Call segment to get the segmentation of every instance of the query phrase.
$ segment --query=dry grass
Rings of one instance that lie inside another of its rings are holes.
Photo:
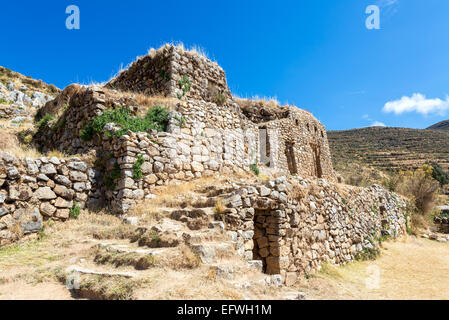
[[[19,141],[14,131],[2,129],[0,129],[0,150],[3,151],[8,152],[15,156],[22,158],[27,157],[31,158],[35,158],[42,157],[42,154],[35,149],[36,148],[22,146]]]
[[[304,280],[301,287],[310,299],[335,299],[339,300],[352,299],[397,299],[401,300],[426,299],[449,299],[449,282],[445,276],[449,259],[449,244],[411,237],[406,240],[384,243],[385,249],[379,259],[375,261],[353,263],[342,267],[330,266],[325,266],[318,275],[309,280]],[[378,270],[380,274],[380,280],[378,289],[371,289],[366,286],[366,280],[373,275],[373,271]]]

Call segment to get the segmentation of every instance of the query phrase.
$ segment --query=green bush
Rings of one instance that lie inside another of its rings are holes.
[[[449,184],[449,173],[444,171],[442,167],[438,164],[436,163],[432,163],[430,164],[432,167],[432,176],[435,180],[439,182],[441,186],[443,186],[447,184]]]
[[[80,138],[84,141],[91,141],[94,135],[102,133],[105,125],[109,123],[114,123],[122,128],[114,133],[119,137],[125,135],[129,130],[133,132],[149,132],[152,130],[163,131],[167,130],[169,110],[162,106],[158,105],[151,108],[144,118],[132,116],[128,108],[124,107],[112,110],[108,110],[98,116],[80,132]]]
[[[257,164],[253,164],[249,166],[251,167],[250,168],[253,173],[257,176],[259,176],[260,172],[260,171]]]
[[[137,155],[137,161],[133,166],[133,176],[134,180],[138,180],[142,179],[143,175],[141,166],[145,161],[142,155]]]
[[[81,209],[79,205],[75,202],[73,207],[70,210],[70,217],[73,219],[78,219],[79,216],[81,212]]]
[[[49,114],[47,114],[38,121],[36,125],[39,128],[43,128],[41,127],[47,126],[50,121],[56,118],[55,115]]]

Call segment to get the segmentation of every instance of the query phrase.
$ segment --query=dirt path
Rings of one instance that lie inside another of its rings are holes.
[[[309,299],[391,299],[407,300],[412,299],[449,299],[449,244],[418,238],[410,237],[398,242],[385,243],[381,257],[375,261],[353,263],[344,267],[325,266],[321,272],[310,280],[304,282],[302,288],[307,294]]]

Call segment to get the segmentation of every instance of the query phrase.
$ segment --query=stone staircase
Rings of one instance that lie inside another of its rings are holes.
[[[138,282],[145,278],[144,271],[156,267],[170,267],[181,264],[188,268],[195,267],[204,268],[204,274],[228,282],[229,286],[241,289],[247,289],[255,285],[266,287],[282,287],[282,279],[277,276],[268,276],[263,273],[262,260],[246,261],[236,253],[237,244],[232,233],[226,231],[224,223],[217,216],[215,208],[218,203],[230,197],[236,186],[231,187],[227,186],[212,186],[193,192],[193,201],[187,201],[180,204],[178,208],[158,208],[164,218],[155,225],[147,225],[138,218],[132,217],[123,217],[123,223],[132,224],[135,228],[134,234],[128,239],[115,239],[96,243],[91,250],[90,260],[83,263],[88,264],[89,268],[80,263],[68,267],[66,273],[76,273],[81,278],[94,275],[111,279],[124,279]],[[78,296],[90,298],[103,298],[87,290],[73,288],[72,292]],[[185,252],[194,253],[186,258]],[[248,274],[253,276],[248,281]]]

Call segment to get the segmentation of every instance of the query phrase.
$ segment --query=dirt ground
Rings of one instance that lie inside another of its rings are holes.
[[[449,280],[446,275],[449,271],[449,244],[420,238],[409,237],[401,241],[385,243],[381,257],[375,261],[353,263],[344,267],[324,266],[321,272],[302,285],[301,290],[307,293],[307,299],[321,299],[344,300],[351,299],[364,300],[377,299],[388,300],[444,300],[449,299]]]
[[[409,236],[396,242],[384,242],[381,256],[375,261],[356,262],[342,267],[324,265],[321,271],[307,279],[303,277],[295,287],[282,289],[244,288],[237,289],[228,282],[209,276],[207,267],[202,267],[192,270],[172,270],[157,268],[142,272],[146,285],[135,290],[136,299],[269,299],[283,299],[287,292],[304,292],[307,300],[319,299],[343,300],[350,299],[362,300],[369,299],[449,299],[449,280],[446,276],[449,272],[449,244]],[[95,268],[99,267],[88,262],[92,259],[90,249],[97,241],[91,237],[93,231],[104,228],[114,228],[122,225],[119,219],[111,216],[86,215],[79,220],[55,225],[48,228],[43,239],[11,246],[0,250],[0,300],[32,299],[43,300],[59,300],[74,299],[69,291],[55,276],[55,269],[66,267],[81,259],[87,261],[85,266]],[[137,272],[130,269],[119,269],[119,271]],[[246,275],[244,280],[250,280],[250,275]]]

